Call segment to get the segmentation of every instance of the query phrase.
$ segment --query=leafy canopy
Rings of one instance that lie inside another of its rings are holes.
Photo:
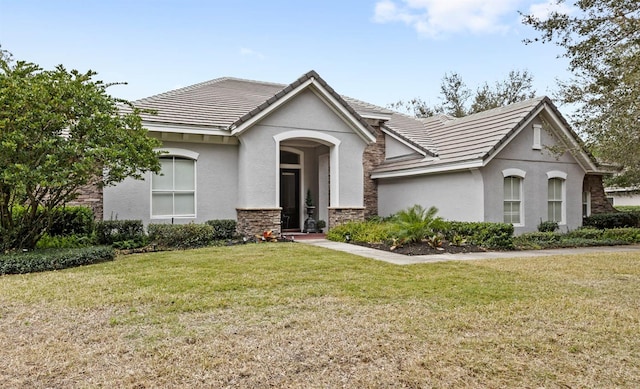
[[[514,70],[509,72],[507,79],[496,82],[492,87],[486,82],[473,93],[458,73],[445,74],[441,82],[440,91],[442,103],[431,107],[423,100],[417,97],[406,101],[402,100],[388,105],[394,109],[400,110],[417,117],[428,117],[440,114],[445,114],[455,117],[461,117],[521,101],[535,97],[535,92],[532,85],[533,77],[528,71],[518,71]],[[468,101],[473,97],[470,105]]]
[[[554,0],[559,9],[570,10],[566,12],[555,11],[543,19],[534,15],[524,15],[524,23],[531,26],[542,34],[539,38],[524,41],[529,44],[533,42],[554,43],[565,50],[564,56],[570,60],[569,68],[573,74],[573,79],[560,84],[562,101],[576,105],[578,109],[572,119],[576,129],[587,136],[588,143],[601,159],[625,167],[622,173],[617,179],[618,185],[640,185],[640,104],[640,2],[625,0],[582,0],[576,1]]]
[[[0,251],[33,247],[51,222],[52,209],[75,198],[79,188],[88,184],[111,185],[129,177],[141,178],[145,171],[159,171],[158,155],[154,149],[160,145],[158,141],[150,138],[141,123],[140,111],[127,102],[112,97],[105,91],[110,85],[92,79],[96,73],[90,70],[84,73],[75,70],[67,71],[61,64],[52,70],[44,70],[36,64],[23,61],[13,61],[10,54],[0,51]],[[128,108],[125,114],[119,108],[119,104]]]

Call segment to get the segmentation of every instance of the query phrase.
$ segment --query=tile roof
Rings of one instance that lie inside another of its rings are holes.
[[[443,115],[419,119],[359,100],[337,94],[315,71],[309,71],[289,85],[226,77],[212,80],[134,101],[135,107],[157,111],[156,115],[142,114],[143,121],[229,130],[241,125],[312,77],[367,129],[372,130],[362,117],[379,114],[391,118],[383,124],[385,129],[408,144],[422,151],[428,158],[388,162],[381,165],[376,171],[381,172],[423,167],[486,159],[544,104],[558,111],[547,97],[539,97],[460,118]],[[580,141],[561,116],[557,114],[575,139]],[[589,155],[590,161],[596,161]]]

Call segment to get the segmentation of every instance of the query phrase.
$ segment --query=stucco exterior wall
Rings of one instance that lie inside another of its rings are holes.
[[[607,191],[606,193],[607,197],[613,198],[613,206],[640,206],[640,193],[631,191],[627,192],[621,191]]]
[[[311,91],[304,91],[255,125],[239,135],[239,154],[238,207],[245,208],[277,207],[279,203],[276,187],[279,168],[276,162],[279,151],[276,137],[284,133],[293,134],[296,138],[287,138],[287,144],[295,144],[295,140],[306,143],[305,162],[305,177],[302,184],[316,192],[318,187],[317,163],[319,153],[326,153],[327,147],[320,147],[317,151],[313,151],[313,144],[328,146],[330,154],[336,152],[335,147],[322,139],[324,134],[338,141],[337,152],[339,192],[337,196],[339,203],[330,206],[362,207],[363,203],[363,174],[361,157],[366,143],[332,110]],[[294,134],[304,134],[300,137]]]
[[[415,204],[419,204],[426,208],[434,205],[439,211],[437,215],[449,220],[462,221],[483,221],[484,214],[483,187],[482,175],[476,170],[452,173],[392,179],[380,179],[378,183],[379,202],[378,207],[380,216],[388,216]]]
[[[525,177],[523,181],[523,213],[521,214],[523,225],[514,227],[516,233],[536,231],[539,223],[548,219],[548,172],[557,171],[565,173],[567,177],[565,183],[565,198],[566,220],[560,226],[563,231],[578,228],[582,223],[582,191],[584,171],[568,151],[560,155],[556,155],[544,147],[555,145],[558,140],[555,136],[545,130],[541,130],[541,142],[543,146],[540,150],[533,149],[533,123],[541,124],[536,118],[498,153],[482,170],[485,185],[484,190],[484,197],[485,221],[498,222],[503,222],[504,197],[503,190],[504,180],[503,169],[519,169],[525,172]]]
[[[416,151],[390,136],[385,135],[384,139],[385,143],[385,155],[386,159],[389,159],[406,156],[416,155],[418,154]]]
[[[236,219],[238,161],[238,147],[234,145],[203,144],[174,142],[165,142],[162,148],[176,148],[188,150],[199,154],[196,164],[196,218],[175,218],[173,223],[184,223],[193,222],[200,223],[213,219]],[[151,173],[147,173],[145,180],[139,180],[127,179],[115,186],[104,188],[104,219],[138,219],[143,221],[145,225],[151,223],[171,223],[171,219],[165,219],[151,218]]]

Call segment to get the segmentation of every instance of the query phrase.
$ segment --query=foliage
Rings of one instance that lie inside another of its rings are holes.
[[[462,236],[462,235],[456,233],[455,232],[451,238],[450,243],[454,246],[463,246],[467,243],[467,239]]]
[[[447,221],[444,230],[446,239],[451,241],[453,236],[459,235],[465,238],[469,244],[475,245],[489,249],[498,249],[507,250],[513,248],[513,237],[514,229],[513,225],[505,223],[477,222],[463,222]]]
[[[559,227],[558,222],[554,221],[541,221],[539,225],[538,223],[537,230],[540,232],[554,232],[559,230]]]
[[[236,235],[237,222],[232,219],[218,219],[214,220],[209,220],[204,223],[213,227],[213,231],[212,240],[229,240],[233,239]]]
[[[214,229],[211,225],[205,224],[200,224],[190,223],[188,224],[150,224],[148,227],[149,238],[152,243],[164,248],[172,248],[183,249],[209,246],[214,240]]]
[[[308,189],[306,193],[305,204],[308,207],[312,207],[313,205],[313,201],[310,188]]]
[[[127,241],[132,240],[141,242],[145,240],[146,238],[143,224],[141,220],[104,220],[96,223],[95,233],[98,244],[111,245],[117,242]]]
[[[567,233],[547,232],[538,232],[522,234],[514,238],[514,245],[519,249],[535,249],[552,248],[575,247],[618,245],[640,243],[640,228],[618,228],[602,230],[591,228],[581,228]]]
[[[408,243],[415,242],[419,242],[427,237],[433,235],[441,230],[443,226],[443,222],[442,218],[436,216],[438,209],[432,206],[428,209],[423,208],[420,204],[416,204],[406,209],[396,213],[392,223],[394,235],[402,241]]]
[[[324,220],[318,220],[316,224],[316,227],[320,230],[324,229],[326,226],[326,221]]]
[[[393,225],[389,222],[383,222],[374,220],[361,222],[352,221],[333,227],[326,233],[326,239],[345,242],[347,234],[352,242],[369,243],[377,243],[390,242],[393,238],[392,231]]]
[[[94,216],[93,212],[90,208],[82,206],[65,206],[52,209],[52,223],[47,232],[49,235],[56,236],[81,235],[90,235],[94,229]]]
[[[521,71],[511,70],[505,80],[496,82],[492,88],[486,82],[473,93],[464,82],[458,73],[444,74],[440,88],[442,104],[431,107],[423,99],[415,98],[390,104],[390,108],[402,111],[417,117],[423,118],[442,114],[446,114],[455,117],[461,117],[536,97],[533,88],[533,76],[527,71]],[[469,106],[468,100],[473,97],[472,102]]]
[[[632,227],[640,227],[640,213],[636,212],[617,212],[615,213],[596,214],[583,218],[583,226],[601,229]]]
[[[92,71],[82,73],[76,70],[67,71],[61,64],[52,70],[44,70],[36,64],[21,61],[13,62],[9,55],[0,55],[0,160],[0,251],[35,247],[36,243],[52,224],[52,210],[75,198],[79,189],[86,185],[109,185],[120,181],[129,176],[140,178],[145,170],[159,171],[158,153],[153,149],[161,143],[149,137],[141,124],[140,111],[129,104],[126,114],[117,105],[127,106],[128,102],[111,97],[106,91],[110,85],[93,79],[96,73]],[[24,207],[18,218],[12,213],[17,206]]]
[[[426,238],[426,243],[432,248],[438,250],[443,250],[442,246],[443,244],[443,235],[440,233],[438,233],[433,235]]]
[[[35,247],[38,249],[61,248],[76,248],[85,247],[93,245],[94,241],[92,236],[82,235],[52,236],[48,234],[44,234]]]
[[[540,18],[535,15],[524,15],[524,23],[541,32],[541,37],[526,42],[553,43],[565,50],[564,56],[570,60],[569,66],[574,78],[561,84],[562,101],[577,108],[572,122],[578,131],[588,136],[588,142],[601,159],[623,166],[624,170],[615,180],[618,186],[625,187],[640,183],[640,125],[640,48],[640,2],[624,0],[576,0],[572,1],[556,0],[556,4],[568,12],[554,11],[546,18]]]
[[[58,249],[38,250],[24,253],[18,252],[4,255],[0,255],[0,274],[18,274],[56,270],[85,265],[112,260],[116,257],[112,247],[102,246],[93,246],[89,247],[72,249]]]

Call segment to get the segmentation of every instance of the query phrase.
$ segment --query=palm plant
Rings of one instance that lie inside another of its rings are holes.
[[[409,243],[422,241],[427,236],[433,236],[442,228],[444,223],[442,217],[436,217],[438,210],[434,205],[427,210],[420,205],[416,204],[409,208],[398,212],[395,216],[393,220],[395,227],[395,234],[402,242]]]

